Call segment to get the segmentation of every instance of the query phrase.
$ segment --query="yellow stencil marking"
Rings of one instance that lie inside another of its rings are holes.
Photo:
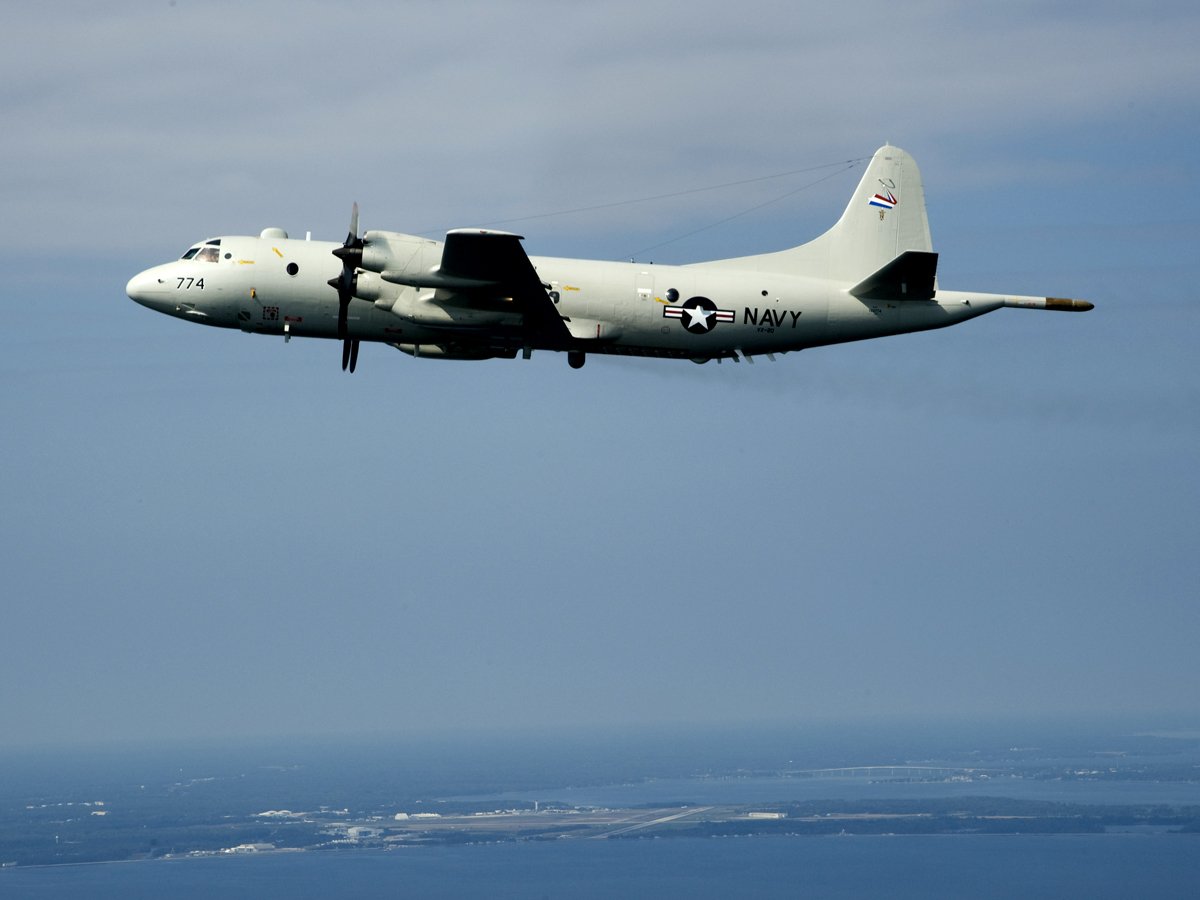
[[[283,258],[283,255],[279,249],[275,247],[271,247],[278,257]]]

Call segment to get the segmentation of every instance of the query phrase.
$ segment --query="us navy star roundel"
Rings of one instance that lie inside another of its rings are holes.
[[[686,330],[695,334],[704,334],[710,332],[718,322],[734,323],[734,310],[719,310],[713,301],[705,297],[692,297],[679,306],[665,306],[662,317],[681,320]]]

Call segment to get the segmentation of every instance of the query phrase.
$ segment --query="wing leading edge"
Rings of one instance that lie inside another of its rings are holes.
[[[447,233],[437,275],[468,290],[473,288],[511,297],[525,318],[526,326],[543,336],[569,343],[571,335],[523,248],[521,236],[505,232],[469,229],[456,229]]]

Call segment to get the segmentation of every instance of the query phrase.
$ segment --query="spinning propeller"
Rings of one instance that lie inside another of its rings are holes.
[[[342,261],[342,271],[338,276],[328,281],[329,285],[337,290],[339,302],[337,333],[338,338],[343,341],[342,356],[342,370],[355,371],[360,340],[347,337],[348,307],[355,294],[356,286],[356,270],[361,262],[364,244],[363,240],[358,237],[358,206],[356,202],[352,205],[352,213],[349,232],[342,246],[332,252]]]

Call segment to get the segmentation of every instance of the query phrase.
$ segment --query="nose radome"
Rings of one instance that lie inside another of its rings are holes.
[[[141,280],[141,274],[132,277],[127,283],[126,288],[126,292],[130,299],[137,301],[140,290]]]
[[[161,292],[160,280],[153,269],[141,272],[131,278],[126,285],[126,294],[134,301],[145,306],[154,308],[155,295]]]

